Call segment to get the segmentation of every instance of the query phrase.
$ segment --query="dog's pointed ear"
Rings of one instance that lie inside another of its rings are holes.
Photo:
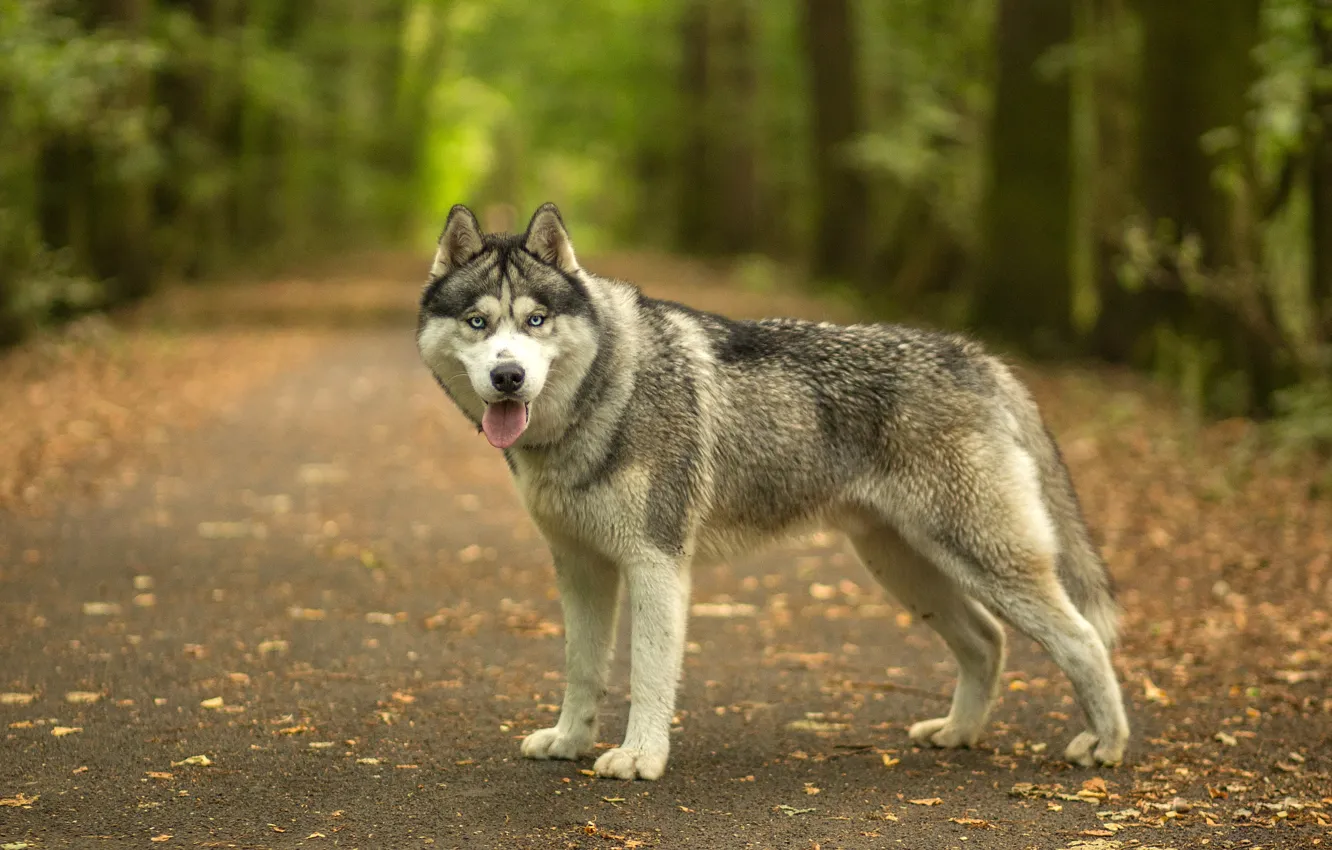
[[[557,207],[552,203],[545,203],[536,210],[528,226],[524,239],[524,248],[535,255],[544,262],[555,266],[570,275],[580,270],[570,238],[566,230]]]
[[[436,254],[430,272],[431,278],[438,278],[463,265],[481,252],[483,245],[479,226],[476,217],[466,206],[459,204],[451,208],[440,237]]]

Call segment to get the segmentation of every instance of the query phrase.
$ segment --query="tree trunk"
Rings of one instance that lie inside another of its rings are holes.
[[[1258,72],[1250,54],[1259,37],[1261,0],[1173,0],[1142,3],[1143,45],[1143,77],[1139,88],[1141,125],[1137,192],[1154,231],[1162,221],[1170,223],[1176,236],[1194,236],[1201,242],[1201,265],[1208,273],[1239,274],[1241,286],[1259,287],[1256,257],[1247,249],[1253,242],[1243,198],[1218,186],[1214,171],[1228,160],[1232,175],[1246,159],[1248,92]],[[1274,387],[1274,352],[1245,321],[1237,306],[1220,298],[1191,295],[1173,268],[1160,269],[1168,293],[1133,306],[1137,312],[1165,322],[1207,362],[1199,393],[1209,403],[1216,401],[1215,386],[1241,377],[1244,399],[1232,399],[1226,407],[1263,409]]]
[[[1314,40],[1318,53],[1318,69],[1311,92],[1311,108],[1315,121],[1315,138],[1312,146],[1310,176],[1311,201],[1310,224],[1311,270],[1311,293],[1319,321],[1320,341],[1332,346],[1332,83],[1323,75],[1332,74],[1332,0],[1315,0],[1313,14]]]
[[[711,249],[712,225],[710,186],[709,91],[711,81],[709,70],[709,4],[703,0],[691,0],[685,9],[680,31],[682,42],[681,90],[682,94],[681,117],[683,135],[681,140],[677,232],[677,240],[681,249],[687,252],[703,253]]]
[[[1009,341],[1040,355],[1066,352],[1074,343],[1070,265],[1072,261],[1072,202],[1071,89],[1067,72],[1051,78],[1038,71],[1037,63],[1051,48],[1068,43],[1073,36],[1073,15],[1069,0],[1001,0],[997,25],[997,76],[989,152],[990,174],[983,214],[983,251],[985,268],[975,306],[977,321]]]
[[[757,250],[758,218],[757,150],[757,119],[755,107],[757,84],[753,39],[752,0],[728,0],[713,7],[719,10],[717,59],[719,80],[717,106],[712,111],[712,126],[718,149],[718,187],[719,191],[718,246],[724,253],[735,254],[751,252]]]
[[[849,281],[863,276],[868,258],[869,194],[868,181],[847,158],[847,147],[864,130],[854,24],[850,0],[804,0],[805,46],[811,83],[814,196],[814,221],[810,269],[815,275]]]
[[[152,205],[153,183],[147,176],[141,175],[124,178],[109,176],[112,169],[103,157],[94,157],[94,164],[97,174],[93,176],[96,199],[93,208],[93,220],[88,222],[93,255],[91,265],[96,274],[109,279],[107,298],[113,302],[136,300],[149,293],[157,282],[158,274],[154,254],[154,225]],[[153,0],[113,0],[107,4],[112,21],[127,35],[137,39],[147,38]],[[152,74],[146,70],[137,72],[124,98],[127,109],[146,112],[152,108]]]

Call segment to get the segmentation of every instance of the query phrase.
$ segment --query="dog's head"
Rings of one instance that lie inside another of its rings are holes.
[[[505,449],[552,429],[551,413],[566,409],[596,346],[593,306],[561,216],[554,204],[545,204],[537,210],[523,235],[483,234],[473,213],[463,205],[454,206],[446,221],[422,299],[417,338],[422,358],[458,405],[478,422],[491,445]]]

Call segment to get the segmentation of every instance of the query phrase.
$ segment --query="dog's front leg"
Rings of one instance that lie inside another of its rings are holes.
[[[603,754],[595,764],[596,774],[606,777],[655,780],[663,776],[670,749],[669,736],[683,657],[689,588],[688,563],[662,556],[649,556],[625,566],[631,613],[632,637],[631,704],[625,740],[622,745]]]
[[[521,746],[522,756],[538,759],[574,759],[592,752],[596,742],[599,708],[605,693],[614,643],[620,579],[618,567],[591,553],[552,546],[565,624],[566,666],[566,689],[562,708],[556,726],[539,730],[527,736]]]

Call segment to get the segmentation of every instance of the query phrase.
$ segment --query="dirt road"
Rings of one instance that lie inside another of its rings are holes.
[[[591,763],[534,763],[517,757],[521,735],[551,722],[562,691],[562,636],[548,553],[518,504],[502,460],[446,403],[417,359],[412,339],[414,284],[346,279],[319,289],[297,283],[168,297],[135,321],[82,340],[0,359],[1,432],[9,442],[8,506],[0,509],[0,845],[6,848],[103,847],[819,848],[1332,847],[1331,505],[1304,473],[1240,453],[1253,436],[1242,424],[1193,429],[1131,379],[1072,371],[1030,373],[1064,447],[1129,611],[1120,658],[1135,734],[1129,763],[1115,770],[1074,770],[1057,757],[1082,724],[1066,681],[1025,639],[1015,636],[1003,700],[980,750],[940,752],[913,749],[904,731],[912,721],[946,712],[953,671],[942,643],[877,590],[838,539],[819,537],[699,575],[671,766],[662,782],[629,784],[589,777]],[[795,296],[736,291],[704,269],[639,258],[614,258],[604,267],[640,277],[648,290],[745,314],[839,311]],[[602,723],[605,743],[617,742],[627,718],[627,653],[622,652]],[[300,315],[317,299],[321,319]]]

